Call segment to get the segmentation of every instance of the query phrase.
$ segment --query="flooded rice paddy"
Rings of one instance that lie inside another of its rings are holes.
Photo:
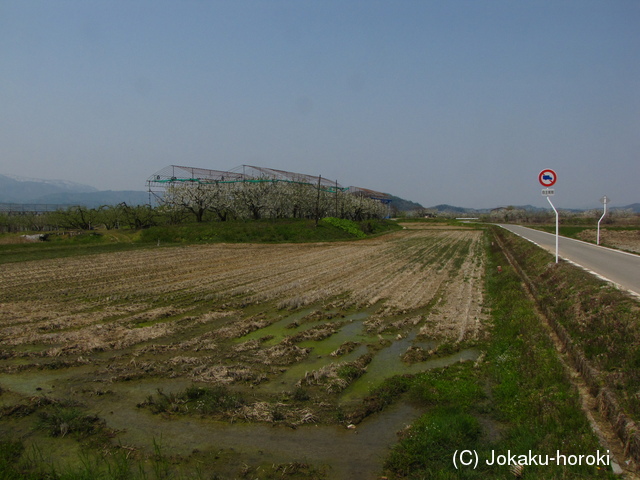
[[[303,245],[210,245],[170,248],[5,265],[0,282],[0,433],[64,446],[69,438],[45,439],[44,433],[33,429],[41,398],[73,404],[100,419],[112,433],[110,443],[149,456],[157,444],[187,465],[197,462],[222,476],[235,477],[247,466],[299,462],[319,467],[331,478],[377,478],[384,458],[400,431],[421,413],[408,402],[400,402],[362,419],[350,415],[375,388],[394,375],[412,374],[462,361],[475,361],[481,353],[471,346],[484,332],[481,232],[472,230],[409,230],[357,242]],[[197,396],[215,387],[234,400],[205,410]]]

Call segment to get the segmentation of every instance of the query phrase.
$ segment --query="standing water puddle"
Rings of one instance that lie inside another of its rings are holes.
[[[136,407],[136,403],[162,388],[167,393],[185,388],[190,382],[183,380],[152,379],[108,384],[109,393],[102,395],[74,395],[74,391],[82,391],[81,385],[88,386],[85,375],[75,369],[52,377],[39,372],[23,376],[0,375],[1,384],[18,393],[33,395],[36,385],[41,385],[42,393],[80,398],[90,412],[94,412],[106,421],[107,426],[118,431],[117,442],[122,445],[136,447],[151,455],[158,444],[164,454],[188,457],[193,454],[221,457],[219,461],[209,466],[211,472],[226,478],[235,478],[243,465],[305,463],[327,469],[327,479],[376,479],[383,467],[383,461],[392,445],[397,442],[397,432],[413,422],[420,414],[420,410],[405,402],[400,402],[366,419],[354,429],[347,429],[343,426],[303,425],[295,429],[280,425],[276,426],[254,423],[214,421],[205,417],[180,415],[166,416],[153,414],[146,409]]]
[[[407,342],[396,342],[376,355],[368,366],[366,373],[359,378],[346,389],[341,397],[341,401],[348,403],[361,400],[368,395],[372,388],[379,386],[385,379],[397,375],[421,373],[432,369],[445,367],[463,361],[473,361],[477,360],[481,352],[475,349],[467,349],[448,356],[436,358],[422,362],[407,364],[401,361],[401,356],[411,343]]]
[[[348,341],[360,343],[372,339],[363,333],[364,328],[363,322],[369,315],[365,312],[359,312],[340,319],[339,322],[346,322],[336,333],[320,341],[308,341],[300,342],[298,346],[312,349],[309,357],[291,366],[281,375],[272,381],[264,384],[260,387],[261,391],[272,393],[293,388],[300,379],[304,378],[306,372],[317,370],[328,364],[354,361],[369,350],[362,343],[351,352],[340,357],[333,357],[329,355],[336,350],[343,344]]]
[[[295,327],[297,321],[314,312],[314,309],[304,309],[287,316],[263,328],[256,330],[234,340],[239,343],[251,340],[267,337],[271,337],[263,343],[266,346],[272,346],[280,342],[286,337],[311,328],[317,325],[319,321],[310,321]],[[327,319],[323,318],[321,323],[327,323]],[[336,318],[336,321],[341,320]]]
[[[89,410],[106,420],[107,426],[118,431],[118,442],[124,445],[133,445],[153,454],[154,442],[159,442],[166,453],[188,456],[197,451],[216,456],[221,451],[221,459],[215,466],[215,474],[234,476],[244,464],[301,462],[329,468],[328,478],[343,479],[373,479],[378,477],[391,445],[397,442],[396,433],[415,420],[421,412],[402,401],[366,419],[355,429],[324,425],[302,425],[295,429],[256,423],[227,423],[193,415],[154,416],[148,409],[136,408],[137,404],[161,388],[167,393],[181,391],[192,383],[188,378],[152,378],[106,384],[94,382],[92,373],[95,366],[86,365],[81,367],[49,371],[26,372],[0,375],[0,385],[19,394],[31,396],[37,393],[81,400]],[[363,323],[369,313],[361,312],[341,318],[307,321],[294,328],[285,328],[312,312],[305,309],[236,340],[241,342],[270,335],[275,336],[264,344],[275,344],[288,336],[326,322],[339,322],[343,325],[336,333],[322,340],[299,342],[300,347],[313,348],[308,358],[289,367],[282,375],[257,387],[257,391],[272,393],[290,389],[309,372],[332,363],[350,362],[371,351],[370,346],[380,341],[379,337],[366,333]],[[480,352],[471,348],[452,355],[409,365],[402,362],[401,356],[411,345],[430,349],[435,345],[416,342],[414,334],[398,339],[386,336],[392,344],[375,352],[366,372],[346,389],[340,397],[341,403],[351,403],[362,399],[385,379],[398,374],[411,374],[445,366],[461,361],[478,359]],[[331,357],[331,353],[348,341],[360,344],[352,351],[339,357]]]
[[[230,423],[191,417],[173,417],[169,419],[126,405],[114,409],[106,418],[109,427],[126,430],[118,436],[122,444],[145,445],[149,453],[153,452],[152,440],[160,441],[164,451],[187,456],[195,449],[203,452],[232,451],[238,456],[233,463],[222,466],[231,472],[243,463],[252,464],[301,462],[330,468],[327,478],[342,479],[376,479],[382,469],[382,463],[389,451],[390,446],[397,442],[397,432],[413,422],[420,414],[418,409],[406,403],[401,402],[367,419],[352,430],[340,426],[306,425],[293,429],[287,427],[250,423]]]
[[[347,323],[334,334],[324,340],[299,342],[299,346],[313,349],[308,358],[289,367],[283,374],[271,381],[260,385],[259,391],[273,393],[284,390],[290,390],[309,372],[317,370],[327,365],[354,361],[369,351],[365,344],[377,341],[378,337],[365,333],[363,323],[369,314],[365,312],[360,312],[343,318]],[[411,364],[404,363],[401,358],[410,346],[416,346],[428,350],[436,347],[436,342],[416,342],[416,331],[409,335],[399,339],[392,339],[390,345],[376,352],[365,373],[350,385],[341,396],[341,400],[348,403],[362,400],[374,388],[382,383],[385,379],[396,375],[415,374],[436,368],[440,368],[464,361],[476,361],[481,352],[474,349],[463,350],[454,354]],[[333,357],[329,354],[348,341],[360,343],[353,351],[340,357]],[[286,324],[290,323],[290,318],[286,318]]]

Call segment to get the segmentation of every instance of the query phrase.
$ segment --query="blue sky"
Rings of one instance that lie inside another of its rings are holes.
[[[544,168],[554,168],[558,175],[554,204],[560,208],[595,207],[604,193],[618,206],[640,201],[640,1],[579,0],[315,1],[77,0],[0,0],[0,174],[78,181],[102,189],[145,189],[145,179],[170,163],[224,170],[247,164],[318,175],[352,185],[384,191],[428,206],[443,203],[476,208],[530,204],[547,207],[537,175]]]

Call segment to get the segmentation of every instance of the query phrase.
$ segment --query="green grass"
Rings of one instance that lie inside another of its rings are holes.
[[[410,394],[412,398],[422,404],[429,406],[455,406],[468,408],[474,405],[478,405],[486,399],[485,393],[477,378],[477,371],[468,364],[464,364],[450,369],[440,369],[427,372],[416,377],[412,382],[410,389]]]
[[[227,388],[223,386],[203,387],[195,386],[191,386],[180,392],[165,394],[162,390],[158,390],[157,395],[150,395],[145,402],[138,405],[140,407],[147,407],[154,413],[174,413],[178,414],[189,413],[194,413],[208,415],[215,415],[242,406],[245,402],[241,395],[231,391]]]
[[[132,239],[128,241],[119,240],[115,241],[110,235],[96,234],[83,234],[72,237],[51,235],[46,242],[22,243],[0,243],[0,264],[76,256],[92,254],[110,253],[142,248],[147,246],[139,243],[134,243]],[[6,240],[19,238],[19,236],[6,234],[1,237]]]
[[[492,332],[489,341],[478,346],[486,352],[485,360],[477,366],[467,363],[424,373],[404,381],[410,398],[425,409],[425,414],[406,431],[385,462],[385,473],[389,478],[446,479],[514,478],[507,465],[487,465],[493,451],[496,455],[508,453],[527,454],[529,450],[537,454],[554,456],[557,450],[566,455],[595,454],[600,447],[581,408],[577,393],[570,384],[546,331],[535,314],[532,302],[523,291],[520,279],[495,247],[488,247],[489,260],[487,267],[486,292],[491,308]],[[592,466],[549,466],[525,466],[524,478],[534,479],[573,478],[615,478],[610,471]],[[480,460],[477,468],[456,469],[453,464],[453,453],[462,449],[475,450]],[[503,273],[497,273],[497,265],[503,265]]]
[[[339,229],[357,238],[363,238],[366,236],[357,223],[350,220],[337,218],[333,217],[327,217],[322,220],[322,225],[330,225]]]
[[[51,437],[63,437],[68,434],[82,436],[87,436],[97,432],[103,427],[104,422],[96,416],[86,415],[79,408],[75,407],[61,406],[57,405],[39,412],[39,428],[45,430]]]
[[[0,479],[5,480],[164,480],[213,479],[218,477],[208,474],[197,467],[186,473],[176,466],[174,459],[165,453],[160,442],[153,438],[154,454],[141,458],[129,455],[130,451],[116,447],[98,453],[87,450],[81,451],[75,459],[70,459],[69,463],[53,463],[41,449],[34,445],[27,447],[23,441],[0,441]]]
[[[24,446],[22,442],[18,441],[0,441],[0,478],[7,480],[17,480],[23,478],[29,478],[21,476],[21,473],[17,466],[17,465],[23,454],[24,450]]]
[[[236,220],[224,222],[190,223],[175,225],[158,226],[137,231],[129,229],[87,232],[72,236],[51,234],[46,242],[18,243],[20,235],[10,234],[0,235],[0,264],[92,254],[120,252],[134,249],[183,244],[226,243],[289,243],[322,242],[357,239],[401,228],[395,222],[383,220],[369,220],[358,223],[346,220],[330,219],[323,219],[316,225],[314,220],[294,219],[267,220]]]
[[[359,224],[347,220],[328,218],[319,221],[317,226],[313,220],[295,219],[286,219],[276,220],[270,219],[249,221],[235,220],[223,222],[198,223],[150,228],[141,232],[141,241],[151,243],[155,242],[180,243],[278,243],[320,242],[362,238],[366,236]],[[363,222],[365,228],[371,233],[375,233],[400,228],[393,222],[379,220],[371,221]]]
[[[396,477],[435,479],[440,478],[465,478],[462,476],[458,477],[456,472],[450,464],[453,452],[461,448],[478,450],[481,446],[482,429],[476,417],[454,408],[436,407],[413,424],[406,436],[395,449],[387,463],[394,466],[394,473]],[[488,476],[484,468],[482,474],[473,476],[477,478],[496,478]]]
[[[553,264],[551,255],[514,235],[500,230],[499,234],[505,244],[513,253],[535,288],[539,304],[546,314],[566,329],[572,339],[584,353],[586,357],[601,373],[605,382],[616,394],[624,409],[636,420],[640,420],[640,405],[634,395],[640,390],[640,310],[637,301],[605,282],[585,273],[580,269],[564,262]]]

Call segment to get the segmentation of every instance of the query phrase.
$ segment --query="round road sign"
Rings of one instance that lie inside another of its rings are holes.
[[[540,172],[539,177],[539,182],[545,187],[550,187],[556,183],[557,177],[555,171],[551,169],[545,169]]]

